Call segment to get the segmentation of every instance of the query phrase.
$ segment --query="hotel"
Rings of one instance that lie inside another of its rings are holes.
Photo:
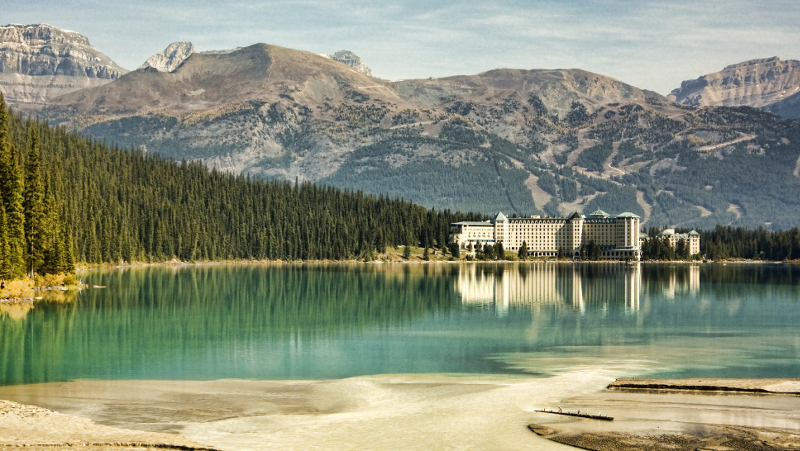
[[[600,258],[604,260],[641,260],[641,251],[639,244],[639,229],[640,217],[632,213],[623,213],[613,217],[599,209],[587,217],[577,212],[568,217],[548,217],[534,216],[518,218],[508,218],[502,213],[498,213],[493,220],[482,222],[460,222],[451,224],[449,241],[457,244],[461,249],[476,250],[487,244],[501,243],[506,251],[518,251],[525,241],[529,255],[533,257],[557,257],[560,253],[565,257],[580,257],[582,249],[587,252],[589,245],[593,242],[600,248]]]
[[[668,243],[673,249],[677,249],[677,245],[680,240],[684,240],[690,256],[696,255],[700,253],[700,234],[694,230],[687,233],[676,233],[675,228],[668,228],[659,233],[656,238]],[[640,236],[640,247],[643,247],[645,242],[650,238],[646,235],[642,234]]]

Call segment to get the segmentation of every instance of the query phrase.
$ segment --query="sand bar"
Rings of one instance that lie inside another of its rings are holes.
[[[607,387],[613,390],[635,390],[716,391],[731,392],[787,394],[800,395],[800,379],[716,379],[712,378],[668,379],[638,379],[626,378],[617,380]]]
[[[614,422],[607,422],[556,416],[543,413],[534,418],[529,428],[538,435],[557,442],[595,451],[628,450],[688,451],[693,450],[800,450],[800,397],[791,392],[795,379],[687,379],[683,380],[619,379],[606,390],[592,394],[565,399],[559,406],[566,410],[614,416]],[[627,388],[628,381],[637,381],[633,388]]]

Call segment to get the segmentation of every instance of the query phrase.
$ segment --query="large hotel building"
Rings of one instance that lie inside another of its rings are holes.
[[[510,251],[518,251],[524,241],[532,257],[557,257],[560,251],[564,257],[579,257],[583,246],[588,252],[588,246],[592,242],[599,246],[601,258],[607,260],[640,260],[639,229],[640,217],[632,213],[623,213],[613,217],[599,209],[587,217],[581,214],[575,213],[568,217],[544,217],[536,216],[517,218],[508,218],[501,212],[492,220],[484,222],[460,222],[451,224],[450,242],[458,244],[461,249],[477,249],[487,244],[502,243],[504,249]]]

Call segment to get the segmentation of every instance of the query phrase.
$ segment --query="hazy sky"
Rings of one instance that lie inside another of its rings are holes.
[[[563,0],[427,1],[413,0],[374,2],[354,0],[197,1],[159,0],[6,0],[2,10],[2,23],[45,23],[83,33],[93,45],[124,67],[132,70],[173,41],[191,41],[199,51],[239,47],[261,42],[327,54],[346,48],[358,54],[379,78],[393,79],[437,77],[460,74],[473,74],[496,68],[580,68],[607,75],[631,84],[665,94],[685,80],[721,70],[724,66],[750,59],[777,56],[786,59],[800,59],[800,0],[729,0],[621,1]]]

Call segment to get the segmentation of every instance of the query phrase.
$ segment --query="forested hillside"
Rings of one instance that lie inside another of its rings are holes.
[[[41,152],[41,169],[51,201],[66,235],[71,237],[75,260],[84,262],[161,261],[176,258],[183,260],[256,259],[334,259],[368,258],[387,246],[408,245],[444,246],[450,222],[479,219],[479,215],[466,215],[426,209],[410,202],[303,183],[253,181],[244,176],[207,170],[201,163],[172,162],[137,151],[116,148],[10,113],[7,120],[10,155],[21,168],[28,164],[31,136],[38,136],[38,147]]]

